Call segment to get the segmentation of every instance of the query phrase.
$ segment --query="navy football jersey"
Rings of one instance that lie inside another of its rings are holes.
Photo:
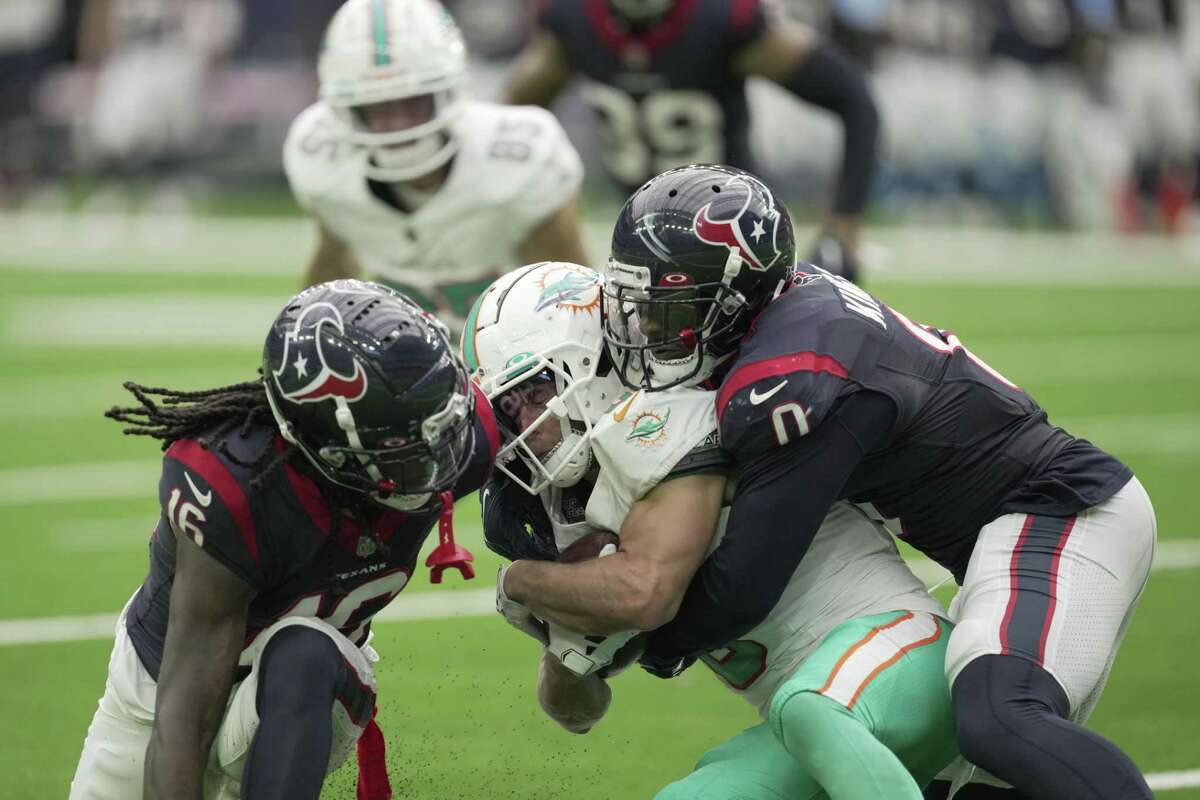
[[[250,607],[245,642],[248,647],[262,630],[284,616],[318,616],[357,643],[364,642],[371,619],[405,587],[412,575],[421,546],[436,523],[441,509],[438,504],[410,513],[381,508],[371,520],[341,514],[332,520],[333,508],[307,473],[286,462],[266,475],[257,486],[250,485],[254,473],[223,456],[215,445],[206,450],[193,438],[175,441],[165,454],[159,490],[162,513],[149,545],[149,572],[128,610],[126,625],[143,666],[157,679],[165,640],[176,553],[175,530],[188,537],[257,591]],[[499,441],[489,402],[477,391],[472,461],[451,491],[458,498],[477,490],[487,478]],[[225,437],[231,451],[245,462],[270,442],[282,451],[283,441],[274,425],[257,425],[243,439],[236,429]]]
[[[749,119],[744,79],[733,70],[735,55],[764,32],[767,22],[760,0],[678,0],[662,21],[643,31],[630,32],[605,0],[548,0],[541,13],[540,24],[557,38],[573,70],[587,79],[583,96],[599,118],[604,165],[612,178],[630,192],[653,176],[674,167],[694,163],[722,163],[754,171],[749,148]]]
[[[960,582],[980,527],[1001,514],[1015,511],[1066,516],[1103,501],[1127,482],[1132,474],[1118,459],[1048,423],[1046,414],[1028,394],[969,352],[953,334],[917,324],[847,281],[823,273],[799,276],[795,285],[767,306],[745,340],[717,395],[723,445],[743,465],[814,431],[844,397],[866,389],[888,396],[896,407],[896,419],[882,444],[867,454],[850,475],[841,496],[855,503],[871,503],[884,518],[900,518],[903,538],[952,571]]]
[[[984,0],[983,9],[991,14],[989,55],[1014,59],[1032,66],[1070,63],[1080,55],[1078,51],[1080,43],[1090,32],[1088,21],[1076,0]]]

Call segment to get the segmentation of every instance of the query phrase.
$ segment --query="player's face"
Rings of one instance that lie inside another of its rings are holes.
[[[556,387],[552,380],[540,380],[521,385],[505,393],[498,403],[502,415],[508,418],[518,434],[527,432],[546,410],[547,405],[556,395]],[[550,414],[527,435],[526,444],[536,457],[540,458],[551,452],[562,440],[561,420],[555,414]]]
[[[640,341],[651,346],[651,351],[657,358],[668,360],[686,356],[691,353],[694,346],[686,341],[685,332],[697,328],[697,313],[690,296],[681,294],[677,299],[681,302],[627,302],[622,305],[621,313],[622,321],[631,334],[630,341]]]
[[[427,94],[356,107],[357,112],[363,125],[369,132],[381,134],[405,130],[427,122],[433,119],[435,111],[435,102],[432,94]]]

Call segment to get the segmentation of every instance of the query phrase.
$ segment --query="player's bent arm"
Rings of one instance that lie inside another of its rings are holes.
[[[737,57],[735,65],[742,74],[764,77],[784,87],[803,100],[833,112],[841,119],[844,132],[843,154],[836,193],[828,228],[853,250],[857,244],[858,218],[865,206],[874,169],[880,128],[879,114],[863,72],[847,55],[834,45],[820,41],[814,31],[798,24],[782,20],[772,23],[761,36],[744,47]]]
[[[186,537],[178,535],[176,571],[172,588],[166,641],[158,683],[154,727],[146,755],[144,796],[147,800],[201,798],[204,772],[211,746],[223,718],[238,659],[245,638],[248,609],[254,594],[253,588]]]
[[[582,677],[570,672],[557,658],[544,651],[539,667],[537,691],[539,703],[545,713],[570,733],[585,734],[604,716],[611,702],[611,689],[605,680],[595,673]]]
[[[561,44],[555,35],[543,29],[537,32],[515,61],[502,97],[503,102],[515,105],[535,105],[549,107],[563,90],[572,77],[573,73]]]
[[[621,548],[611,556],[572,564],[526,561],[515,562],[506,573],[504,590],[508,597],[528,607],[536,616],[580,633],[602,635],[632,630],[652,630],[672,618],[690,581],[704,558],[717,525],[725,483],[725,475],[699,474],[683,476],[661,483],[634,504],[621,527]]]
[[[361,268],[351,249],[345,242],[334,235],[322,224],[317,222],[318,238],[317,248],[311,259],[303,279],[303,286],[307,287],[333,280],[349,278],[357,278],[361,276]]]
[[[571,196],[564,204],[533,229],[517,250],[522,263],[528,264],[544,261],[562,261],[583,265],[589,264],[588,258],[579,225],[576,194]]]
[[[649,636],[643,662],[659,667],[701,654],[736,640],[758,625],[776,605],[833,503],[838,499],[847,480],[866,454],[880,446],[892,425],[896,414],[893,402],[883,395],[864,391],[851,396],[811,433],[793,444],[769,452],[752,464],[743,465],[739,484],[721,544],[705,561],[688,587],[676,616]]]

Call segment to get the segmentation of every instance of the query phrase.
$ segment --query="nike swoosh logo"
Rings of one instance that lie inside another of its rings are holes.
[[[787,384],[786,379],[764,393],[758,393],[757,388],[752,388],[749,398],[752,405],[758,405],[770,398],[784,388]]]
[[[628,411],[635,399],[638,393],[635,391],[620,409],[613,413],[613,418],[615,422],[620,423],[624,420]]]
[[[481,506],[486,508],[491,490],[490,491],[490,487],[484,489],[482,495],[482,499]]]
[[[185,478],[194,496],[202,507],[208,507],[212,501],[212,489],[205,493],[201,493],[189,473],[185,471]]]

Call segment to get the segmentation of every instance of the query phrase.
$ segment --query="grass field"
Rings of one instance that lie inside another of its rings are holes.
[[[93,629],[32,645],[28,631],[50,626],[14,621],[116,612],[145,574],[145,537],[156,517],[157,449],[148,439],[125,437],[100,412],[122,398],[123,379],[189,389],[252,377],[262,335],[293,287],[309,242],[304,228],[288,222],[262,233],[236,224],[197,226],[158,237],[150,227],[119,229],[93,222],[63,227],[0,221],[0,503],[4,520],[0,533],[0,715],[10,735],[0,753],[0,798],[64,798],[94,704],[102,692],[110,642]],[[1056,422],[1113,450],[1136,470],[1157,504],[1162,555],[1092,725],[1127,749],[1147,773],[1200,770],[1200,695],[1195,688],[1200,652],[1200,534],[1194,518],[1200,475],[1200,268],[1189,244],[1026,235],[934,236],[906,231],[880,235],[887,268],[869,288],[916,320],[954,328],[974,351],[1038,397]],[[637,798],[684,774],[704,750],[756,721],[752,711],[699,668],[670,683],[631,673],[616,680],[612,714],[589,736],[571,737],[540,716],[532,692],[537,649],[493,615],[468,614],[441,619],[378,623],[382,721],[397,798]],[[497,561],[481,546],[476,500],[464,498],[456,518],[459,534],[477,554],[478,580],[434,589],[421,571],[395,607],[425,592],[477,602],[491,584]],[[325,797],[353,797],[353,773],[344,769],[332,779]],[[1200,788],[1182,788],[1165,796],[1200,799]]]

